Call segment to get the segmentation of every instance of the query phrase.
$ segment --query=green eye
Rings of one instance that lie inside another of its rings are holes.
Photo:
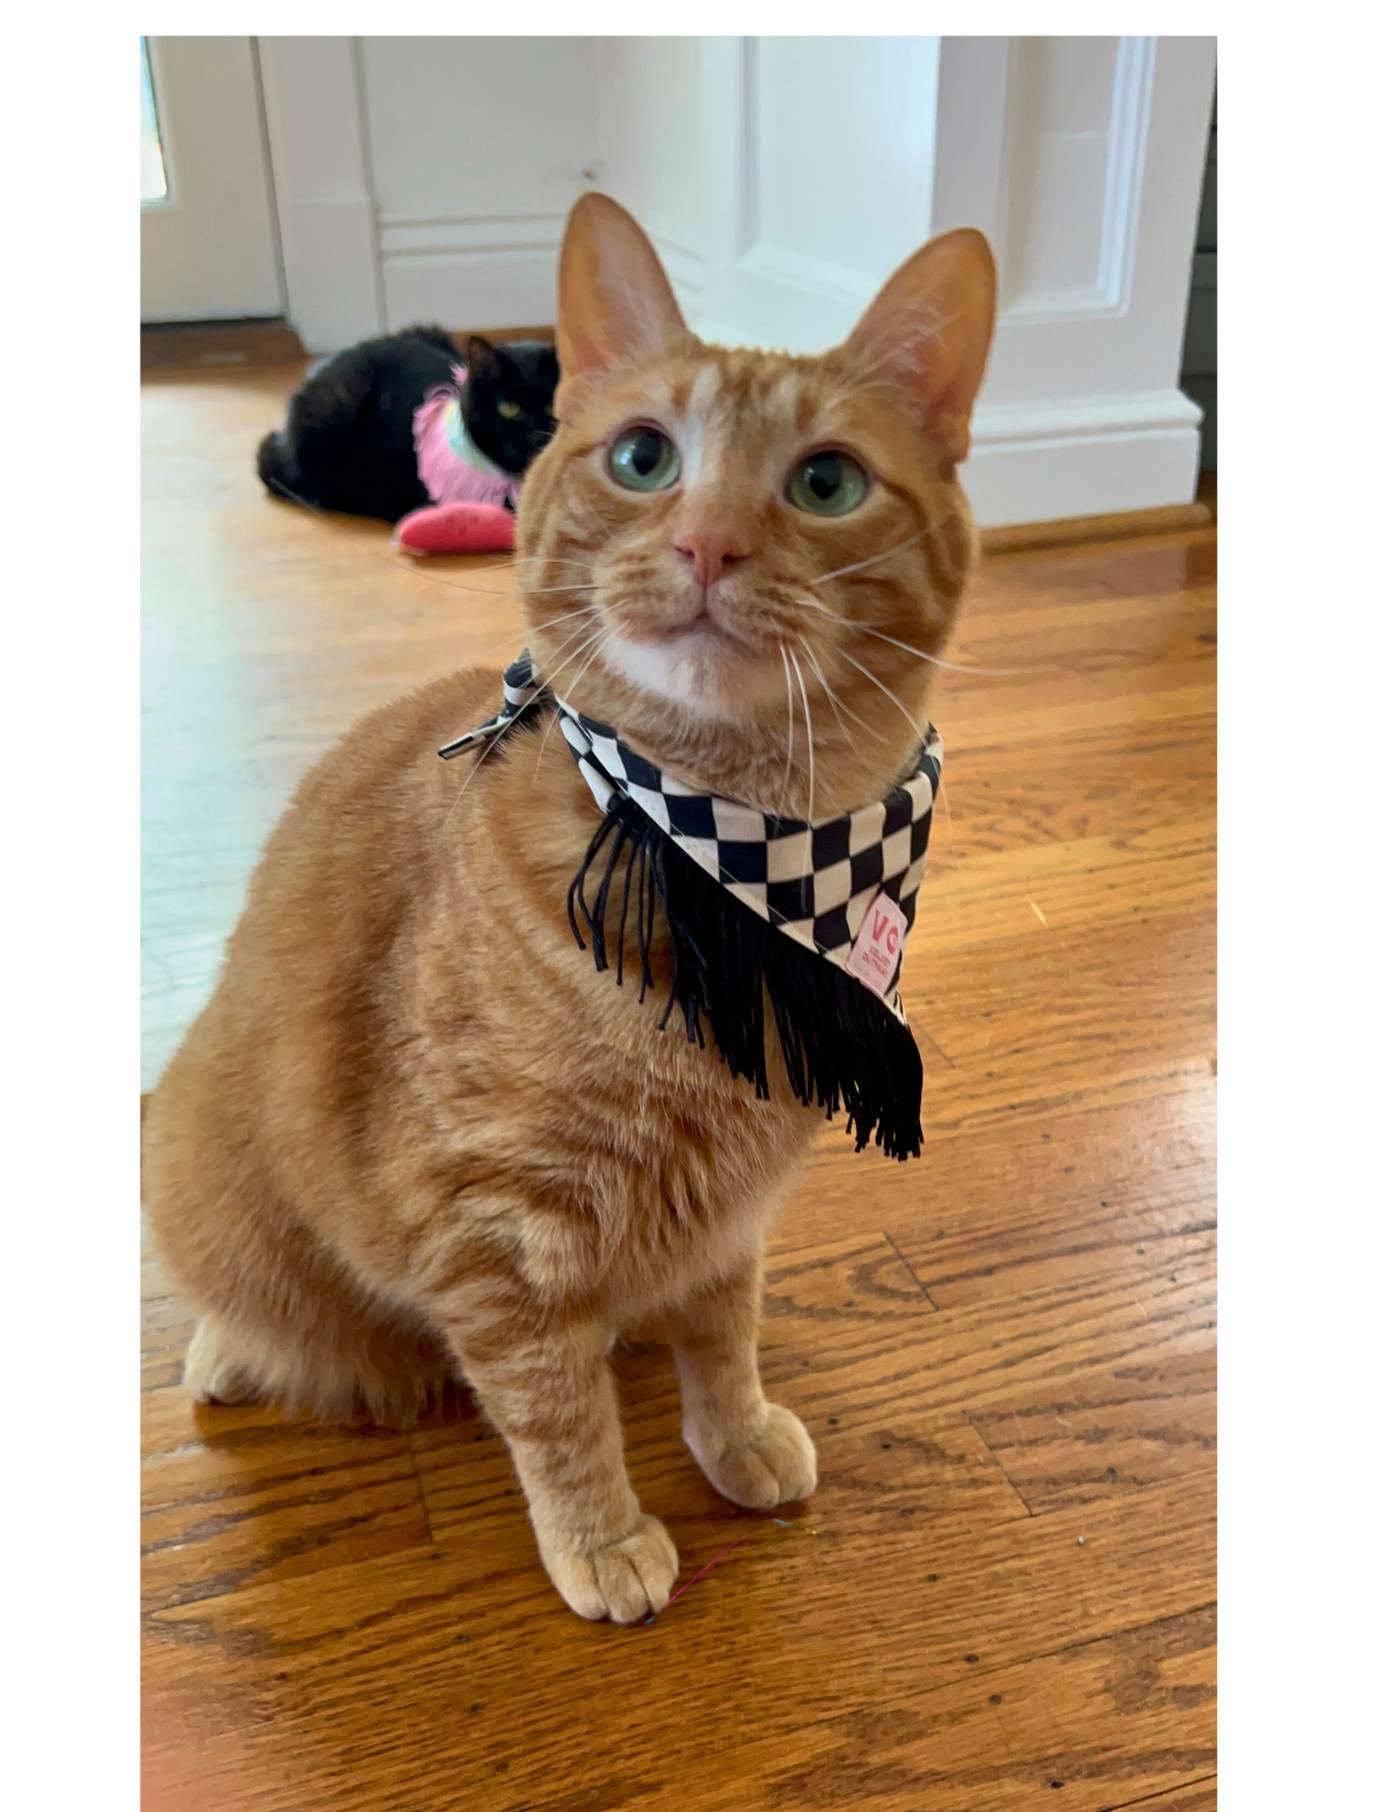
[[[869,480],[863,468],[850,456],[836,451],[822,451],[809,456],[799,463],[790,476],[787,485],[787,496],[796,507],[806,512],[828,517],[837,517],[851,512],[864,500],[869,488]]]
[[[619,485],[632,491],[655,492],[668,488],[678,480],[681,470],[680,455],[673,442],[657,428],[633,428],[619,437],[609,450],[607,461],[610,474]]]
[[[497,411],[500,416],[506,419],[511,420],[518,418],[521,414],[521,408],[519,404],[509,400],[500,400],[497,405]]]

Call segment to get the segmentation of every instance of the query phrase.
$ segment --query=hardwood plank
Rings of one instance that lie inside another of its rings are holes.
[[[1214,1236],[1198,1233],[1163,1239],[1143,1250],[1120,1248],[1108,1261],[1087,1253],[1079,1263],[1048,1262],[1040,1274],[1021,1275],[1008,1293],[991,1292],[913,1323],[898,1308],[900,1292],[918,1290],[917,1268],[892,1261],[887,1241],[857,1239],[786,1256],[768,1268],[763,1346],[765,1375],[781,1398],[807,1417],[839,1412],[845,1425],[859,1425],[916,1403],[926,1409],[969,1410],[1004,1400],[1010,1391],[1063,1380],[1084,1369],[1143,1364],[1172,1348],[1197,1352],[1214,1346]]]
[[[1140,534],[1153,534],[1200,526],[1214,521],[1214,506],[1202,500],[1193,503],[997,527],[984,530],[981,538],[984,555],[993,556],[1067,544],[1120,539]]]
[[[275,1407],[197,1407],[179,1385],[143,1396],[142,1553],[143,1608],[157,1609],[233,1591],[250,1581],[284,1579],[425,1543],[431,1534],[407,1439],[388,1430],[284,1423]]]
[[[998,599],[984,599],[978,612],[959,619],[954,642],[935,675],[935,707],[939,716],[959,727],[1014,698],[1038,697],[1045,685],[1070,678],[1110,699],[1141,695],[1144,673],[1153,672],[1158,680],[1196,684],[1211,677],[1216,657],[1214,586],[1133,597],[1091,595],[1041,603],[1035,614]]]
[[[210,1806],[381,1808],[471,1792],[473,1805],[517,1806],[626,1804],[620,1783],[659,1790],[665,1779],[693,1781],[697,1804],[723,1804],[736,1773],[711,1774],[717,1728],[731,1756],[747,1742],[803,1735],[794,1756],[809,1753],[814,1725],[971,1681],[988,1694],[998,1671],[1084,1645],[1202,1610],[1212,1599],[1211,1495],[1196,1478],[1081,1509],[899,1544],[827,1527],[814,1538],[771,1527],[648,1627],[588,1628],[560,1613],[533,1574],[517,1575],[474,1543],[442,1544],[155,1613],[147,1619],[147,1682],[162,1711],[146,1725],[151,1753],[175,1768],[182,1739],[210,1692],[229,1687],[223,1708],[233,1779],[218,1779],[218,1753],[202,1753]],[[1194,1728],[1178,1717],[1176,1747],[1196,1750]],[[821,1654],[821,1667],[793,1667],[799,1654]],[[802,1649],[792,1648],[792,1617],[803,1623]]]
[[[550,1812],[550,1808],[671,1812],[679,1805],[704,1807],[706,1812],[750,1812],[758,1805],[802,1807],[858,1806],[900,1812],[1017,1812],[1048,1790],[1064,1793],[1051,1803],[1088,1812],[1214,1812],[1214,1779],[1190,1779],[1214,1765],[1214,1610],[1209,1608],[1049,1657],[993,1671],[882,1707],[862,1701],[838,1719],[810,1726],[798,1751],[784,1740],[725,1747],[722,1759],[663,1751],[629,1768],[624,1754],[608,1773],[591,1753],[588,1784],[561,1785],[527,1761],[522,1770],[501,1754],[474,1770],[471,1804],[485,1812]],[[303,1798],[247,1798],[242,1776],[269,1767],[262,1747],[207,1733],[195,1753],[183,1753],[167,1731],[149,1757],[146,1804],[186,1806],[179,1794],[198,1784],[209,1812],[248,1806],[347,1804],[381,1809],[453,1804],[467,1774],[455,1744],[412,1758],[375,1752],[375,1798],[328,1800],[324,1795],[365,1787],[342,1774],[330,1755],[299,1754],[294,1790]],[[164,1784],[169,1798],[151,1799],[154,1783]],[[1186,1778],[1188,1785],[1154,1791],[1165,1782]]]
[[[964,606],[964,621],[979,621],[990,604],[1000,611],[1023,610],[1038,618],[1046,606],[1072,599],[1138,598],[1155,593],[1167,598],[1214,585],[1216,577],[1216,534],[1213,527],[1192,532],[1034,553],[1015,560],[999,560],[982,568],[971,580]]]
[[[783,1741],[751,1745],[732,1756],[726,1787],[706,1801],[713,1812],[744,1812],[757,1804],[806,1807],[851,1805],[902,1812],[911,1806],[956,1807],[959,1812],[1016,1812],[1040,1801],[1088,1812],[1125,1805],[1204,1806],[1195,1777],[1214,1767],[1215,1613],[1213,1607],[905,1699],[883,1709],[865,1705],[807,1731],[800,1760]],[[662,1812],[669,1788],[628,1805]],[[1185,1779],[1184,1799],[1171,1788],[1164,1803],[1155,1789]]]
[[[141,1388],[143,1394],[178,1385],[182,1377],[185,1348],[196,1323],[187,1308],[171,1295],[148,1298],[142,1304],[141,1355]]]
[[[1069,926],[1106,930],[1138,915],[1186,913],[1214,897],[1215,834],[1213,821],[1188,820],[1130,835],[1082,836],[1071,842],[1050,841],[1001,853],[986,853],[938,873],[935,892],[921,907],[910,942],[909,993],[936,991],[940,960],[950,953]]]
[[[1113,1806],[1105,1807],[1105,1812],[1217,1812],[1217,1779],[1213,1776],[1162,1795],[1153,1795],[1147,1798],[1115,1802]]]
[[[1139,1364],[1075,1376],[1065,1387],[1028,1392],[969,1412],[969,1419],[1032,1514],[1086,1503],[1113,1492],[1138,1489],[1163,1479],[1213,1467],[1216,1438],[1215,1352],[1171,1352]]]
[[[143,1306],[143,1329],[145,1324],[145,1306],[149,1300],[165,1298],[169,1293],[169,1283],[165,1276],[157,1253],[148,1219],[143,1209],[141,1217],[140,1239],[141,1283],[141,1298]],[[142,1097],[142,1112],[144,1120],[145,1096]]]
[[[1146,831],[1210,817],[1214,811],[1215,736],[1210,719],[1189,716],[1141,728],[1117,726],[1078,731],[1057,739],[1028,762],[1024,750],[990,747],[948,750],[946,809],[940,805],[931,841],[932,872],[926,901],[940,906],[949,869],[956,871],[982,855],[1048,844],[1069,844],[1086,837],[1129,838]]]
[[[1017,752],[1028,766],[1044,746],[1085,731],[1118,729],[1129,735],[1186,717],[1207,718],[1215,700],[1210,667],[1184,669],[1182,677],[1163,684],[1159,664],[1146,658],[1140,668],[1114,678],[1137,682],[1108,689],[1098,676],[1042,678],[1034,685],[1035,712],[1026,711],[1028,691],[1001,682],[981,684],[974,695],[977,709],[963,708],[952,687],[943,687],[934,701],[933,714],[947,745],[955,751],[952,761],[989,748]]]
[[[768,1244],[772,1255],[846,1236],[852,1231],[852,1198],[859,1200],[861,1223],[888,1233],[904,1255],[917,1257],[929,1292],[942,1307],[1015,1288],[1017,1267],[1096,1244],[1143,1244],[1161,1235],[1203,1231],[1215,1226],[1215,1084],[1188,1078],[1144,1097],[1100,1102],[1087,1108],[1035,1110],[1034,1104],[987,1129],[934,1133],[921,1160],[900,1166],[868,1153],[856,1157],[836,1134],[824,1141],[788,1200]],[[927,1066],[936,1084],[936,1057]]]
[[[1001,939],[990,952],[976,946],[942,952],[935,961],[920,963],[916,948],[909,960],[911,979],[903,997],[917,1037],[942,1063],[926,1056],[923,1126],[930,1137],[1004,1123],[1017,1115],[1089,1104],[1136,1080],[1158,1089],[1177,1078],[1205,1079],[1211,1072],[1215,1048],[1214,911],[1203,909],[1166,915],[1130,914],[1110,938],[1091,925],[1039,926],[1028,912],[1034,931]]]

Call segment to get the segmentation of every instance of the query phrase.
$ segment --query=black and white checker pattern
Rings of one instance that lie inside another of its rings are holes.
[[[814,824],[770,815],[724,797],[700,792],[654,766],[622,742],[612,728],[587,718],[562,698],[554,698],[563,734],[601,810],[606,811],[616,790],[635,801],[657,825],[729,893],[799,943],[843,968],[867,910],[879,892],[894,898],[911,926],[923,876],[943,755],[942,739],[930,724],[913,771],[883,800]],[[439,751],[447,758],[501,733],[541,691],[538,672],[527,651],[506,671],[503,709],[495,718]],[[905,1016],[898,992],[902,955],[882,999],[902,1023]]]
[[[796,941],[843,968],[871,901],[882,892],[895,899],[911,925],[924,870],[943,753],[942,739],[930,724],[914,771],[882,801],[813,824],[771,815],[723,797],[700,792],[659,769],[624,744],[610,728],[582,715],[563,699],[556,699],[562,730],[601,809],[606,810],[614,790],[621,790],[728,892]],[[898,985],[902,956],[883,999],[888,1007],[903,1021]]]
[[[450,759],[494,738],[505,730],[542,691],[538,668],[527,648],[506,670],[503,677],[503,706],[495,717],[438,750],[443,759]]]

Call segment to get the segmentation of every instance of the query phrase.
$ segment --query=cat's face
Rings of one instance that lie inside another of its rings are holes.
[[[534,342],[514,342],[497,348],[473,335],[467,347],[468,376],[464,386],[466,423],[474,443],[505,472],[517,476],[523,474],[554,433],[553,397],[559,381],[559,364],[553,347]]]
[[[625,281],[634,311],[617,347],[598,346],[618,320],[619,298],[608,294],[592,319],[580,298],[570,319],[567,241],[559,329],[564,368],[558,435],[533,472],[521,504],[522,589],[536,657],[559,691],[669,766],[794,816],[841,805],[902,764],[922,725],[931,661],[948,635],[973,552],[972,526],[953,467],[966,448],[966,422],[990,331],[990,284],[983,283],[970,359],[977,375],[933,384],[934,421],[920,404],[918,331],[907,295],[845,346],[818,359],[703,346],[685,331],[654,259],[637,258]],[[641,231],[618,209],[593,222],[593,232]],[[990,268],[973,247],[968,286]],[[617,248],[586,268],[618,269]]]

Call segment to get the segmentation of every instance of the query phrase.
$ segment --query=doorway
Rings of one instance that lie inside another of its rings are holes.
[[[150,323],[274,318],[284,314],[285,297],[266,142],[256,41],[246,37],[144,37],[140,40],[142,93],[141,320]]]
[[[1216,191],[1216,112],[1213,104],[1193,263],[1192,285],[1185,329],[1180,388],[1202,408],[1200,471],[1213,479],[1217,466],[1216,435],[1217,426]]]

